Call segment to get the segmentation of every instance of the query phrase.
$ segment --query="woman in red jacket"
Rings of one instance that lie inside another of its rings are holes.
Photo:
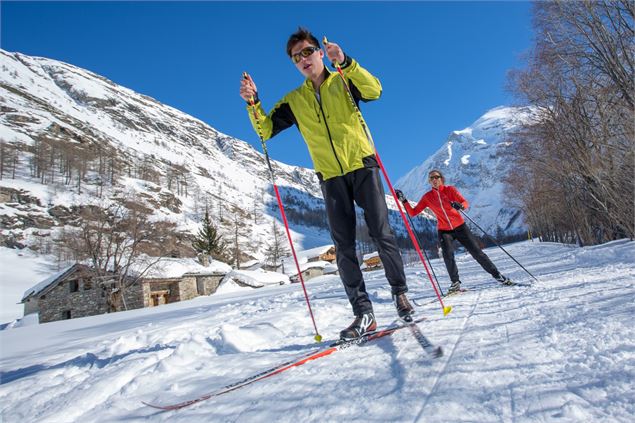
[[[459,241],[481,266],[498,281],[504,284],[511,284],[510,280],[499,272],[497,268],[477,244],[459,211],[468,208],[468,203],[454,186],[444,185],[445,179],[439,170],[435,169],[429,172],[429,181],[432,186],[431,190],[424,194],[413,209],[401,191],[396,190],[396,194],[408,213],[412,217],[416,216],[426,208],[430,208],[436,216],[438,233],[445,264],[452,282],[448,293],[457,292],[460,288],[459,275],[454,256],[454,250],[452,244],[453,239]]]

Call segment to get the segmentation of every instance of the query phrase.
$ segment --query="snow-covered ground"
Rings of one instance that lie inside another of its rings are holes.
[[[444,348],[444,357],[431,359],[407,330],[362,346],[346,349],[229,393],[175,412],[160,412],[140,402],[171,403],[189,399],[260,372],[315,348],[313,327],[308,315],[301,287],[297,284],[242,290],[153,308],[4,330],[0,332],[0,400],[2,422],[108,422],[113,421],[238,422],[412,422],[632,422],[635,418],[635,327],[635,242],[618,241],[600,246],[583,248],[527,241],[505,247],[540,280],[531,286],[499,287],[470,257],[458,256],[459,268],[467,292],[444,300],[454,310],[445,318],[421,267],[407,268],[411,297],[418,305],[416,314],[427,318],[419,327],[430,341]],[[306,282],[320,334],[333,339],[351,320],[350,309],[337,276],[324,276]],[[394,323],[396,316],[382,271],[365,274],[380,326]],[[497,248],[486,251],[506,275],[526,284],[532,280]],[[445,289],[448,278],[440,261],[432,261]]]
[[[28,249],[23,250],[0,247],[0,324],[12,323],[16,319],[23,317],[24,305],[20,303],[25,291],[59,271],[48,257],[36,254]]]

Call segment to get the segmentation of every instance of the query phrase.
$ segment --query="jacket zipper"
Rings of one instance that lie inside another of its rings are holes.
[[[322,107],[321,101],[319,101],[316,96],[316,101],[317,101],[321,112],[328,135],[330,144],[332,148],[333,153],[336,160],[340,169],[341,174],[343,175],[344,173],[343,168],[340,162],[335,149],[328,124]],[[321,97],[321,93],[320,94],[320,99]],[[319,89],[321,90],[321,86]]]
[[[454,230],[454,228],[448,216],[443,207],[439,190],[437,188],[436,190],[439,201],[441,209],[443,212],[449,225],[451,228],[451,230]]]

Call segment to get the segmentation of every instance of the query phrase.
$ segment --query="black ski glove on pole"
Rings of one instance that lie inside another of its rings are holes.
[[[395,193],[399,201],[403,203],[407,202],[407,200],[405,196],[402,191],[398,190],[395,190]]]
[[[464,206],[462,204],[458,202],[453,201],[449,203],[454,209],[459,210],[464,210]]]

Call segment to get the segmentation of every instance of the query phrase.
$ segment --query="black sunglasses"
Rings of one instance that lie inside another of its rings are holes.
[[[292,60],[294,64],[296,64],[300,62],[302,58],[304,58],[308,57],[321,48],[313,46],[308,46],[303,49],[299,52],[291,56],[291,60]]]
[[[430,181],[431,180],[436,179],[441,179],[443,178],[439,175],[431,175],[433,176],[429,176]]]

